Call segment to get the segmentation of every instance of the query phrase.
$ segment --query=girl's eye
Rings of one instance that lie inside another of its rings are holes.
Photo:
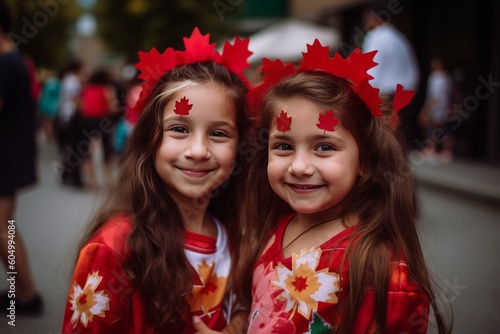
[[[293,150],[293,147],[291,145],[283,143],[279,144],[274,145],[273,149],[280,150]]]
[[[320,152],[333,151],[335,150],[335,147],[329,144],[321,144],[316,147],[316,150]]]
[[[210,135],[214,137],[228,137],[227,133],[226,133],[223,131],[218,130],[211,132],[211,134]]]
[[[179,133],[188,133],[188,130],[183,126],[173,126],[168,129],[170,131],[171,131]]]

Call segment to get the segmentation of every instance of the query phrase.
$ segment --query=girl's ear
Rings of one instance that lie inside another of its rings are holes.
[[[359,167],[358,176],[363,177],[365,174],[365,167],[363,166],[361,166]]]

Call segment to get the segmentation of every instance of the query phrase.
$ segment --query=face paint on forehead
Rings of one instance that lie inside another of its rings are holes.
[[[320,114],[319,115],[318,120],[320,121],[316,125],[318,128],[324,130],[323,134],[325,134],[327,130],[328,131],[335,131],[335,126],[339,123],[339,119],[335,117],[333,110],[329,110],[324,113]]]
[[[315,124],[319,129],[324,130],[323,135],[328,131],[335,131],[335,126],[339,123],[339,119],[335,117],[333,110],[329,110],[322,113],[320,113],[318,119],[319,123]],[[276,117],[276,127],[278,131],[283,132],[291,130],[292,116],[288,117],[288,113],[282,110],[279,116]]]
[[[173,110],[174,112],[182,117],[184,115],[189,115],[189,111],[191,110],[193,105],[191,104],[189,104],[189,99],[187,99],[184,95],[179,101],[175,101],[175,109]]]
[[[292,130],[291,129],[291,127],[292,117],[287,117],[287,113],[282,110],[279,116],[277,117],[276,118],[277,126],[277,130],[284,133],[286,131]]]

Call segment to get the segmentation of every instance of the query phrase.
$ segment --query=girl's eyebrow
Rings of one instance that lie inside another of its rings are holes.
[[[229,127],[234,130],[236,129],[236,126],[232,123],[234,122],[220,121],[214,121],[213,123],[212,121],[212,126],[218,127],[222,126],[226,126]]]
[[[190,117],[176,115],[172,115],[164,119],[163,122],[164,125],[171,123],[181,123],[186,124],[184,123],[190,124],[193,120],[188,118]],[[236,130],[236,126],[232,122],[222,121],[214,121],[210,123],[211,128],[212,127],[224,127],[224,126],[228,127],[232,130]]]
[[[312,140],[317,141],[326,140],[330,140],[334,141],[338,144],[344,144],[344,141],[340,138],[331,134],[333,135],[316,135],[311,137]]]
[[[311,136],[310,139],[314,141],[328,140],[332,140],[340,144],[343,144],[344,142],[342,139],[336,136],[330,135],[323,135],[319,134],[317,135]],[[278,140],[288,140],[293,139],[292,136],[286,135],[287,134],[283,135],[280,131],[280,133],[270,135],[269,139]]]
[[[174,115],[176,116],[171,116],[164,119],[163,120],[163,124],[166,124],[170,122],[181,122],[183,123],[188,122],[190,121],[186,118],[188,117],[182,117],[178,115]]]

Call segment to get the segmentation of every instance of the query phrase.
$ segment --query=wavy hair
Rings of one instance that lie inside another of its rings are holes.
[[[190,85],[213,83],[221,87],[236,110],[237,128],[240,140],[245,138],[250,125],[247,113],[246,96],[248,89],[239,77],[221,65],[207,61],[177,67],[168,72],[159,82],[139,118],[124,154],[125,156],[115,184],[110,189],[105,201],[100,210],[91,221],[89,231],[82,240],[80,247],[85,245],[101,226],[117,215],[127,215],[132,221],[132,230],[128,240],[129,257],[123,262],[123,268],[132,280],[134,289],[139,291],[144,302],[144,314],[157,332],[182,332],[190,311],[187,299],[193,288],[193,273],[184,252],[184,223],[180,212],[176,204],[167,192],[164,183],[155,170],[154,161],[155,154],[160,146],[163,134],[162,127],[163,112],[166,105],[179,90]],[[234,170],[229,179],[217,188],[211,197],[208,209],[210,213],[223,221],[226,225],[231,236],[237,235],[237,227],[235,221],[239,196],[236,190],[239,176],[242,166],[242,160],[237,153]]]
[[[445,334],[448,330],[444,318],[438,307],[433,286],[424,258],[416,228],[417,208],[413,178],[400,137],[390,126],[386,117],[373,117],[367,107],[355,93],[350,84],[345,80],[324,72],[304,72],[285,79],[269,90],[264,97],[260,109],[261,114],[260,127],[256,134],[263,140],[255,148],[255,158],[252,162],[245,185],[246,200],[241,212],[240,222],[243,235],[240,242],[240,257],[236,280],[240,297],[248,306],[251,302],[251,282],[254,266],[272,232],[283,215],[293,210],[273,192],[267,179],[268,143],[268,133],[274,117],[274,104],[276,100],[299,97],[333,109],[342,126],[353,135],[359,150],[360,165],[363,172],[347,195],[335,208],[334,217],[358,217],[357,226],[349,241],[350,246],[342,262],[348,258],[349,282],[350,288],[346,298],[339,301],[339,320],[334,333],[349,333],[356,320],[356,315],[362,304],[365,287],[373,287],[375,292],[375,311],[372,317],[374,333],[384,333],[387,309],[388,284],[390,277],[390,262],[395,260],[394,256],[402,255],[408,264],[411,278],[429,296],[439,332]]]

